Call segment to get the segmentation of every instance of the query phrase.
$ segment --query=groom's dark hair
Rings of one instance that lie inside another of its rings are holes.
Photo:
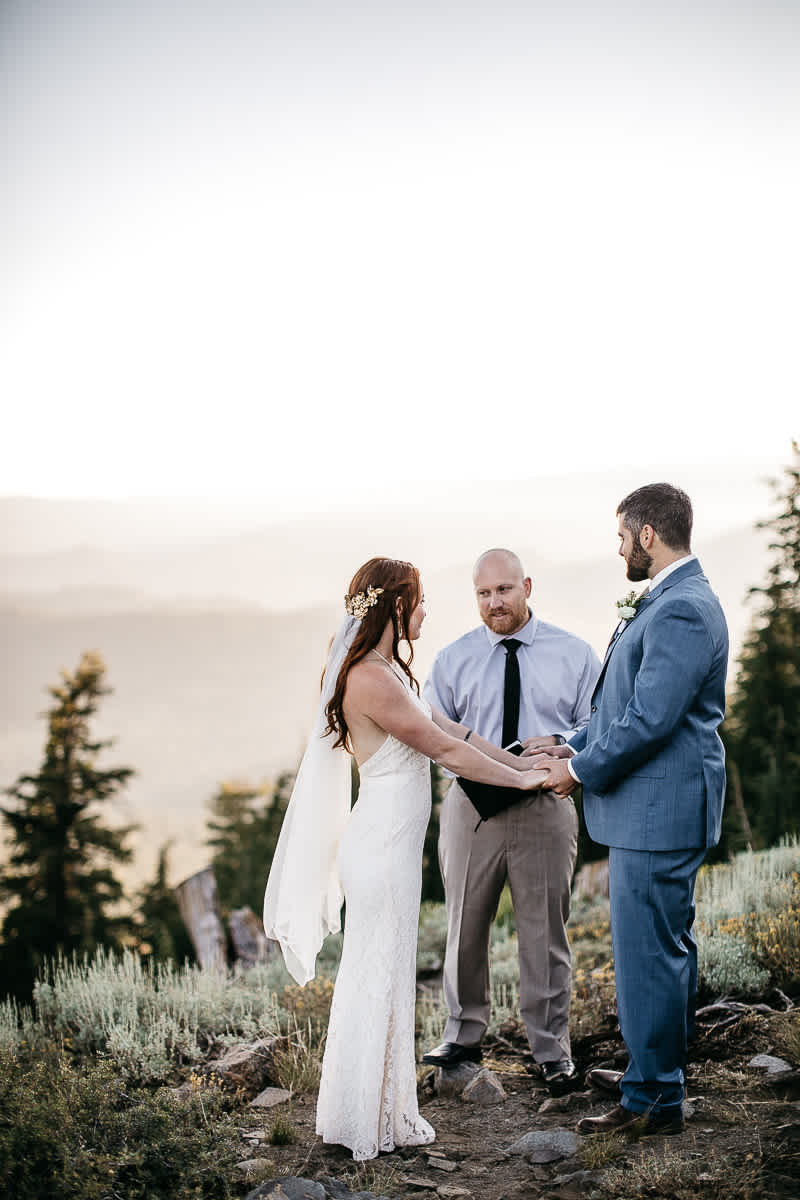
[[[690,550],[693,516],[691,501],[687,494],[678,488],[666,483],[656,483],[643,486],[633,491],[622,500],[617,509],[617,515],[621,516],[626,526],[637,539],[644,525],[650,525],[666,546],[673,550]]]

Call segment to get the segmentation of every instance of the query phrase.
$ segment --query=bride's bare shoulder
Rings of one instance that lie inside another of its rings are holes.
[[[392,671],[378,662],[365,659],[354,665],[347,674],[346,693],[351,697],[374,694],[387,688],[403,687]]]

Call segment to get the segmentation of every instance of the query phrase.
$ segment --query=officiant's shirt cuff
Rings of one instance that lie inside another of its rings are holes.
[[[572,764],[572,757],[566,759],[567,768],[573,778],[576,782],[580,783],[581,781],[574,768]]]

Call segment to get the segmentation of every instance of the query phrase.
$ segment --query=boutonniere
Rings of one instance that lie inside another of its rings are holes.
[[[640,602],[642,597],[632,590],[624,597],[616,602],[618,620],[626,622],[632,619],[636,616]]]

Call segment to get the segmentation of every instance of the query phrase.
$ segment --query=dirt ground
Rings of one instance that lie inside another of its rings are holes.
[[[738,1013],[710,1013],[699,1028],[688,1071],[688,1106],[685,1132],[679,1136],[632,1139],[621,1136],[581,1138],[576,1156],[539,1166],[504,1151],[528,1131],[557,1128],[573,1130],[583,1115],[604,1113],[615,1101],[595,1091],[578,1091],[560,1101],[554,1111],[539,1112],[549,1095],[541,1084],[524,1043],[515,1030],[503,1030],[504,1037],[485,1044],[485,1064],[498,1075],[507,1094],[506,1102],[487,1107],[432,1095],[433,1072],[421,1067],[419,1090],[422,1113],[437,1131],[436,1144],[422,1149],[399,1150],[367,1164],[354,1164],[346,1148],[323,1145],[314,1132],[315,1096],[297,1096],[279,1112],[293,1126],[298,1140],[288,1145],[265,1144],[257,1151],[275,1165],[271,1175],[296,1175],[319,1180],[338,1179],[351,1190],[396,1197],[438,1196],[445,1200],[520,1200],[524,1197],[551,1197],[561,1200],[582,1197],[661,1197],[680,1200],[743,1198],[749,1200],[797,1200],[800,1195],[800,1073],[795,1056],[792,1071],[773,1078],[747,1064],[756,1053],[788,1057],[786,1048],[800,1043],[800,1014],[758,1011],[758,1006]],[[573,1045],[574,1058],[582,1073],[591,1066],[623,1066],[625,1053],[615,1028]],[[265,1123],[267,1131],[278,1116],[270,1114]]]

